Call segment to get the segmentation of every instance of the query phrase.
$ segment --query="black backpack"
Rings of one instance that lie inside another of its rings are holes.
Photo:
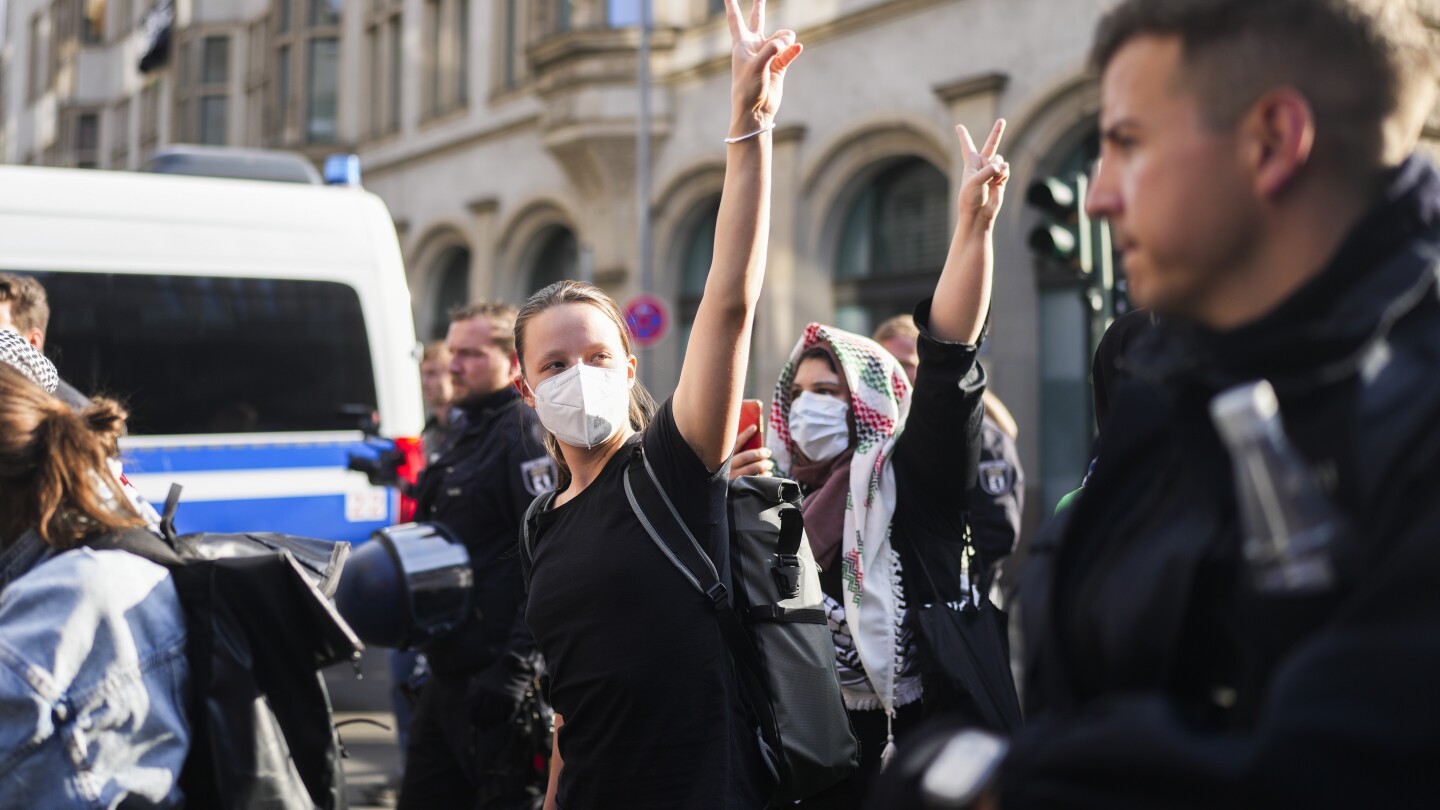
[[[743,696],[757,728],[758,746],[775,784],[771,802],[781,804],[802,800],[842,781],[858,766],[858,745],[845,710],[836,668],[834,643],[828,626],[817,567],[804,534],[799,485],[792,481],[773,477],[742,477],[731,483],[728,495],[730,570],[725,580],[681,517],[637,444],[626,466],[624,486],[631,508],[657,547],[688,581],[711,602],[736,665]],[[533,558],[533,519],[555,496],[551,493],[537,498],[526,513],[521,551],[527,578]]]
[[[342,753],[321,668],[355,658],[363,646],[329,601],[349,552],[349,544],[267,533],[175,535],[167,516],[163,538],[141,529],[96,534],[84,542],[91,548],[127,551],[168,568],[185,615],[191,684],[187,714],[191,724],[191,747],[178,780],[188,806],[229,810],[296,808],[334,810],[346,807]],[[173,490],[165,512],[172,515],[177,494]]]

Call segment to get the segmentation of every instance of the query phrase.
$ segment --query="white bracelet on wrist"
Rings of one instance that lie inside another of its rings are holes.
[[[750,139],[775,129],[776,125],[773,121],[771,123],[755,131],[739,137],[728,137],[723,140],[727,144],[736,144]]]

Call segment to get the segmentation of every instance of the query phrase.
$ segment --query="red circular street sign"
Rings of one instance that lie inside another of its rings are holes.
[[[653,346],[665,337],[669,324],[669,315],[665,304],[659,299],[651,295],[643,294],[632,299],[625,308],[625,317],[637,345],[641,347]]]

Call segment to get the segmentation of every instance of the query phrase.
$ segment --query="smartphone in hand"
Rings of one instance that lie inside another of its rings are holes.
[[[757,427],[755,434],[744,446],[737,448],[737,451],[757,450],[763,446],[763,428],[761,424],[762,403],[758,400],[743,400],[741,406],[739,432],[742,433],[751,426]]]

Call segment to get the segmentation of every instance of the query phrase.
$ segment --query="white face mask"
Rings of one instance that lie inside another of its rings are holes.
[[[605,443],[629,422],[630,384],[627,368],[616,369],[579,364],[532,387],[536,402],[536,412],[543,426],[563,442],[572,446],[590,449]]]
[[[789,427],[792,438],[801,452],[813,462],[822,463],[835,458],[848,448],[850,443],[848,421],[849,403],[835,397],[807,392],[802,393],[792,401],[789,416]]]

